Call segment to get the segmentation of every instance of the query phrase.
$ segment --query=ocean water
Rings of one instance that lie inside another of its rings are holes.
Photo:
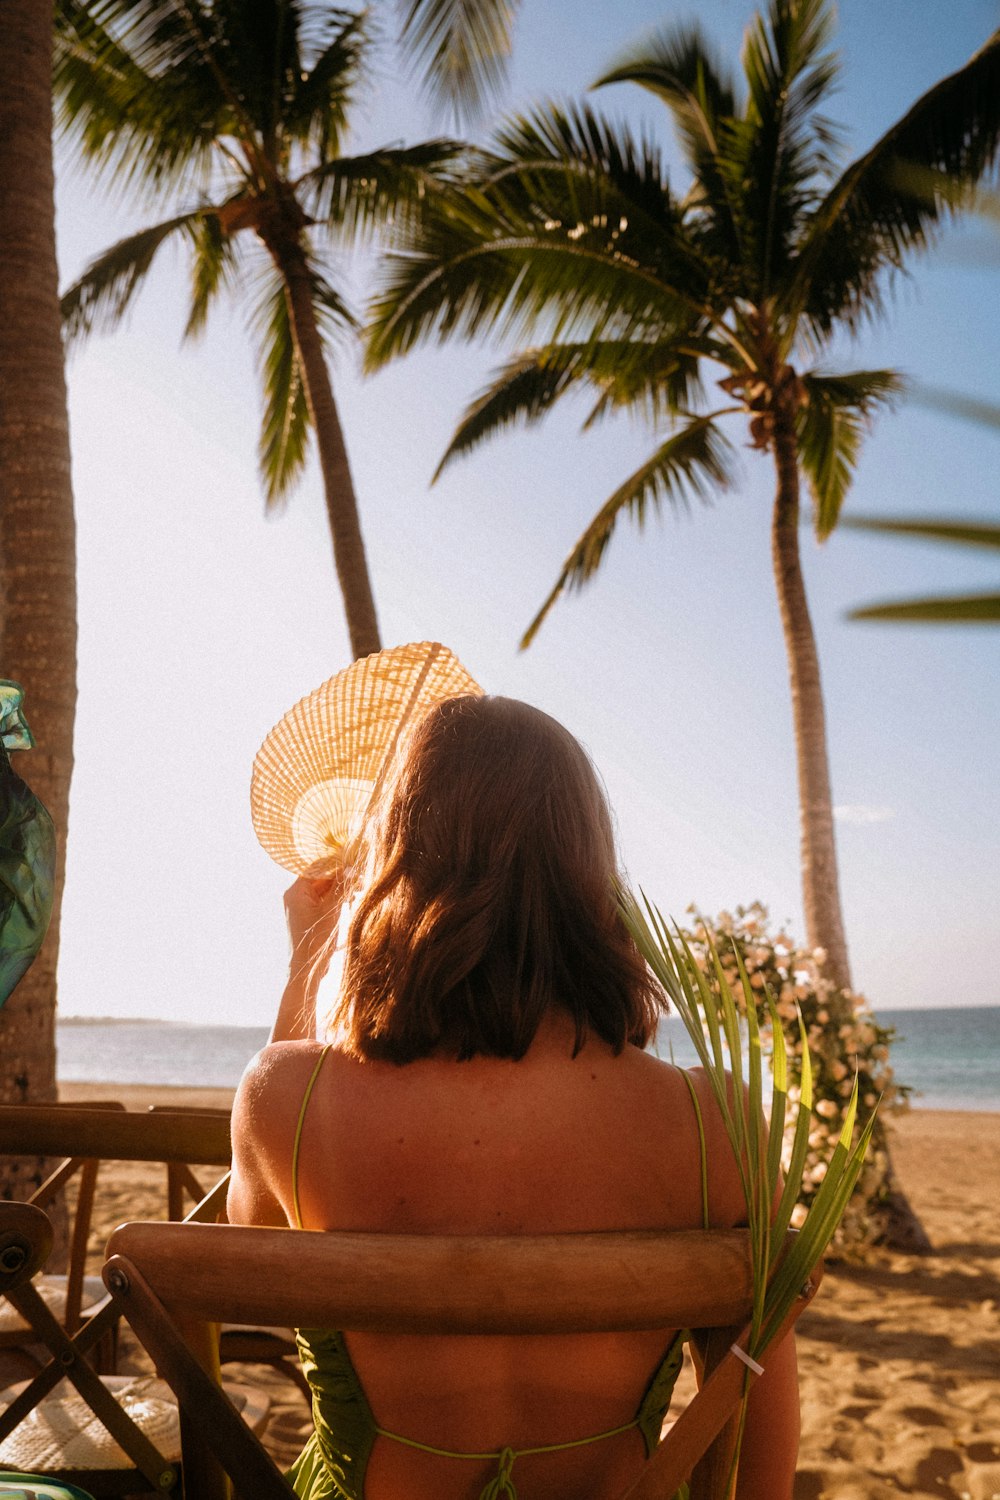
[[[67,1019],[57,1024],[57,1071],[61,1081],[218,1087],[235,1087],[248,1061],[267,1039],[267,1027],[189,1026],[173,1022]],[[878,1012],[879,1022],[897,1028],[891,1058],[898,1080],[915,1088],[913,1103],[919,1108],[1000,1111],[1000,1006]],[[695,1053],[679,1022],[670,1018],[661,1030],[658,1051],[685,1066],[695,1060]]]

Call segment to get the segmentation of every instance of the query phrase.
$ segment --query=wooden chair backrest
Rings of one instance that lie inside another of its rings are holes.
[[[484,1237],[329,1233],[222,1225],[132,1223],[119,1228],[109,1241],[105,1283],[177,1396],[194,1436],[183,1464],[198,1500],[224,1500],[227,1474],[240,1494],[259,1500],[287,1500],[293,1492],[191,1353],[200,1346],[197,1330],[212,1322],[266,1322],[359,1331],[410,1333],[582,1333],[682,1327],[697,1330],[706,1372],[701,1390],[675,1424],[628,1494],[629,1500],[672,1500],[681,1482],[690,1476],[692,1500],[722,1500],[727,1492],[738,1406],[750,1374],[730,1346],[743,1338],[753,1296],[747,1230]],[[813,1295],[822,1271],[816,1273],[787,1321],[788,1328]]]
[[[93,1108],[81,1105],[0,1105],[0,1154],[92,1158],[123,1161],[178,1162],[228,1167],[231,1157],[228,1114],[223,1111],[129,1111],[118,1106]]]
[[[159,1108],[130,1112],[116,1101],[78,1105],[0,1105],[0,1155],[64,1158],[29,1200],[46,1209],[59,1189],[79,1172],[80,1183],[71,1233],[66,1325],[72,1330],[79,1322],[79,1304],[98,1173],[102,1161],[161,1163],[166,1167],[167,1217],[182,1218],[185,1195],[199,1202],[203,1189],[190,1170],[192,1164],[228,1170],[231,1158],[228,1111]],[[206,1215],[225,1197],[221,1190],[203,1210]]]

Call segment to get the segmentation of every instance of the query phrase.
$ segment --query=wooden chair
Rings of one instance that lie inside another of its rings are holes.
[[[169,1493],[178,1491],[180,1451],[176,1410],[168,1388],[143,1386],[141,1392],[124,1389],[114,1376],[103,1376],[94,1366],[93,1354],[120,1314],[109,1298],[71,1333],[59,1322],[31,1280],[1,1290],[30,1331],[29,1338],[47,1351],[47,1361],[21,1389],[10,1388],[0,1403],[0,1467],[40,1470],[101,1496],[143,1493]],[[87,1161],[145,1161],[173,1165],[200,1164],[225,1169],[230,1161],[229,1124],[226,1115],[20,1106],[0,1106],[0,1144],[13,1154],[81,1158]],[[196,1212],[213,1218],[224,1203],[224,1179],[202,1201]],[[266,1404],[244,1388],[237,1394],[259,1422],[266,1413]],[[30,1206],[0,1203],[0,1227]],[[75,1390],[70,1399],[55,1389],[65,1375]],[[139,1414],[134,1421],[125,1408],[134,1403]],[[40,1444],[37,1458],[25,1435]]]
[[[107,1294],[100,1278],[86,1276],[86,1258],[100,1162],[77,1154],[68,1156],[54,1167],[27,1201],[44,1210],[76,1179],[75,1203],[70,1221],[68,1263],[66,1273],[49,1273],[38,1278],[37,1287],[68,1333],[74,1333],[86,1317],[98,1311]],[[29,1327],[8,1301],[0,1309],[0,1349],[24,1349]],[[19,1106],[0,1107],[0,1154],[17,1154],[7,1140],[12,1138],[7,1127],[11,1119],[21,1119]],[[114,1329],[95,1356],[110,1373],[114,1365]],[[90,1102],[85,1108],[121,1111],[125,1107],[116,1100]],[[47,1110],[62,1111],[67,1106],[54,1104],[46,1106]]]
[[[29,1281],[42,1269],[52,1245],[52,1229],[47,1217],[35,1204],[15,1204],[5,1203],[0,1206],[0,1298]],[[0,1494],[29,1493],[25,1485],[39,1477],[13,1473],[0,1469]],[[74,1495],[93,1500],[82,1491],[60,1488],[59,1493],[69,1500]]]
[[[104,1160],[159,1160],[165,1168],[166,1218],[214,1219],[224,1213],[227,1177],[217,1182],[209,1196],[192,1170],[192,1164],[229,1168],[229,1110],[152,1105],[147,1113],[157,1117],[191,1116],[193,1123],[186,1133],[170,1141],[163,1156],[148,1156],[151,1135],[154,1147],[156,1134],[150,1126],[137,1129],[130,1123],[140,1112],[133,1112],[118,1130],[81,1131],[79,1113],[82,1109],[125,1110],[119,1101],[105,1101],[83,1105],[0,1106],[0,1154],[28,1155],[45,1154],[52,1148],[64,1158],[28,1200],[43,1208],[77,1175],[79,1184],[72,1220],[67,1275],[45,1275],[36,1284],[70,1336],[78,1330],[84,1317],[98,1312],[107,1294],[99,1276],[86,1276],[86,1265],[101,1159],[82,1154],[88,1140],[91,1147],[101,1146]],[[226,1326],[220,1336],[220,1363],[266,1364],[292,1381],[309,1404],[310,1391],[299,1366],[294,1336],[288,1327]],[[28,1350],[31,1330],[10,1303],[0,1304],[0,1348]],[[116,1318],[91,1356],[99,1374],[116,1373]],[[174,1148],[194,1153],[186,1160],[172,1153]]]
[[[629,1500],[670,1500],[689,1476],[691,1500],[726,1500],[741,1399],[751,1372],[731,1346],[744,1347],[751,1301],[748,1231],[582,1234],[521,1237],[403,1236],[227,1226],[132,1223],[118,1229],[109,1242],[104,1282],[179,1401],[186,1482],[191,1500],[226,1500],[230,1479],[239,1495],[257,1500],[289,1500],[292,1490],[216,1386],[209,1327],[214,1322],[272,1320],[297,1326],[403,1333],[584,1333],[678,1327],[692,1328],[704,1368],[703,1384],[627,1493]],[[782,1327],[787,1332],[815,1293],[823,1270],[818,1267]]]

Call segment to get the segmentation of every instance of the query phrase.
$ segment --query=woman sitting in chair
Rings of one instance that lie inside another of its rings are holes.
[[[577,741],[550,717],[518,701],[468,696],[440,702],[413,728],[371,810],[353,873],[293,885],[286,898],[293,959],[272,1042],[247,1069],[234,1108],[230,1219],[237,1223],[362,1231],[491,1234],[730,1227],[745,1218],[738,1172],[707,1082],[645,1052],[665,1004],[619,917],[614,891],[616,864],[609,810],[591,763]],[[516,1495],[522,1500],[610,1500],[633,1482],[656,1443],[681,1358],[678,1330],[561,1336],[395,1336],[306,1330],[299,1335],[318,1428],[289,1477],[306,1500],[473,1500]],[[740,1468],[738,1500],[789,1500],[797,1450],[798,1406],[794,1348],[791,1339],[775,1349],[751,1394]],[[316,987],[327,967],[343,901],[361,891],[349,928],[342,986],[327,1046],[313,1040]]]

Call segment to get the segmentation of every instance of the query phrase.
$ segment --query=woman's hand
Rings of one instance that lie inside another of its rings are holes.
[[[293,975],[315,971],[316,981],[322,978],[328,968],[332,944],[343,904],[347,877],[346,866],[341,865],[319,877],[302,875],[289,887],[284,896],[284,906],[291,948],[291,971]]]
[[[312,1039],[315,1035],[316,996],[319,984],[328,969],[347,885],[348,871],[345,864],[339,864],[334,868],[325,870],[321,876],[301,875],[285,893],[284,905],[291,947],[289,975],[271,1034],[271,1041]]]

